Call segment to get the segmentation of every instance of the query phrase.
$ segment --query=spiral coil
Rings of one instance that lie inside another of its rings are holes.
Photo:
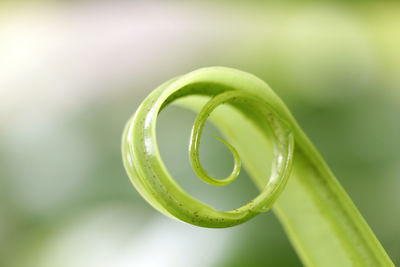
[[[125,168],[133,184],[141,195],[155,208],[167,215],[198,226],[216,228],[229,227],[245,222],[259,213],[268,211],[283,189],[287,181],[291,166],[294,142],[293,135],[285,117],[282,117],[274,107],[277,97],[271,98],[272,92],[266,84],[252,75],[236,70],[219,67],[213,67],[198,70],[165,83],[150,94],[143,102],[127,124],[123,135],[122,150]],[[239,174],[241,161],[239,155],[234,146],[224,140],[218,139],[229,148],[233,155],[235,163],[232,173],[226,179],[217,179],[209,176],[200,163],[198,150],[203,126],[208,117],[217,106],[224,104],[229,105],[239,112],[251,119],[254,123],[264,129],[266,137],[272,138],[274,155],[270,177],[258,196],[243,206],[230,211],[219,211],[187,194],[173,179],[162,161],[157,144],[155,131],[158,114],[169,104],[179,99],[194,95],[208,96],[209,100],[200,111],[193,126],[190,139],[189,154],[193,169],[199,178],[212,185],[226,185],[233,181]]]

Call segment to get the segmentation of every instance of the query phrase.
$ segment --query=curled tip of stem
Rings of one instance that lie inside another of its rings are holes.
[[[220,186],[227,185],[233,182],[239,175],[241,167],[241,160],[239,155],[237,151],[230,143],[225,140],[221,139],[220,137],[216,136],[217,140],[218,140],[228,147],[232,154],[234,159],[234,166],[232,171],[230,175],[223,179],[218,179],[211,176],[205,171],[200,162],[198,148],[198,146],[192,145],[189,147],[190,153],[190,160],[194,171],[198,177],[207,183],[213,185]]]
[[[219,103],[213,97],[204,107],[200,112],[197,117],[192,130],[190,139],[189,150],[189,155],[191,164],[194,171],[198,177],[207,183],[213,185],[220,186],[227,185],[234,181],[238,176],[240,172],[241,166],[241,160],[239,154],[235,148],[228,142],[217,136],[215,136],[218,140],[224,144],[231,152],[233,156],[234,160],[234,166],[232,171],[230,175],[223,179],[218,179],[213,177],[208,174],[202,166],[200,160],[199,155],[199,151],[200,137],[206,120],[211,112]]]
[[[226,184],[228,184],[235,180],[238,176],[240,172],[241,168],[241,159],[239,155],[239,154],[235,148],[235,147],[225,140],[217,136],[215,136],[219,141],[226,145],[231,152],[233,156],[234,160],[234,166],[232,171],[229,177],[225,179],[223,179],[227,181]]]

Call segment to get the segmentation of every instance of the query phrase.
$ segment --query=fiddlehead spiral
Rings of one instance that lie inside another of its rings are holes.
[[[285,105],[263,81],[250,74],[232,69],[220,67],[212,67],[198,70],[171,80],[163,84],[151,93],[142,103],[125,127],[122,140],[122,154],[125,168],[133,184],[140,194],[155,208],[166,215],[198,226],[217,228],[229,227],[245,222],[258,214],[269,210],[272,206],[304,264],[314,266],[393,266],[392,262],[359,212],[317,151],[301,129]],[[241,157],[251,177],[260,189],[259,195],[243,206],[230,211],[218,211],[187,194],[170,175],[161,158],[157,143],[155,132],[158,114],[173,101],[187,107],[199,111],[191,133],[189,154],[193,169],[199,178],[212,185],[224,185],[233,181],[240,171]],[[220,139],[232,152],[235,162],[232,173],[226,179],[216,179],[208,175],[201,165],[199,158],[198,149],[203,126],[209,115],[230,142]],[[265,168],[267,161],[258,149],[273,151],[272,166],[269,179],[261,170]],[[246,137],[240,136],[243,127],[251,130]],[[214,109],[219,106],[224,107],[221,111]]]
[[[198,226],[219,228],[232,226],[245,222],[259,213],[268,211],[275,200],[279,195],[286,183],[290,169],[294,142],[291,130],[283,118],[279,116],[265,95],[260,94],[257,87],[250,90],[248,84],[244,87],[238,87],[233,83],[219,84],[217,80],[206,83],[198,78],[196,72],[168,82],[157,89],[143,102],[135,114],[127,124],[123,138],[123,155],[125,167],[134,185],[146,200],[157,209],[165,214]],[[197,176],[211,185],[225,185],[233,181],[239,173],[241,161],[238,153],[234,147],[226,141],[220,139],[231,151],[234,157],[235,163],[232,173],[226,179],[216,179],[208,175],[201,165],[198,150],[203,126],[207,118],[216,107],[222,104],[228,104],[240,111],[251,119],[255,124],[268,129],[265,134],[273,139],[274,153],[271,176],[259,195],[248,203],[236,209],[229,211],[218,211],[187,194],[173,179],[162,162],[156,141],[155,130],[158,113],[170,103],[190,95],[205,95],[210,97],[198,115],[192,130],[190,145],[190,160]],[[262,86],[267,86],[256,78],[251,76],[258,84]],[[226,68],[215,68],[227,72]],[[243,75],[248,75],[241,72],[234,71]]]

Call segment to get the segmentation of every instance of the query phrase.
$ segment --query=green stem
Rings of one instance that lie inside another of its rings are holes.
[[[123,136],[122,151],[125,168],[132,182],[138,191],[151,205],[164,214],[198,226],[218,228],[233,226],[245,222],[260,213],[273,208],[304,264],[308,266],[394,266],[390,259],[371,230],[312,144],[305,135],[285,105],[264,82],[252,75],[237,70],[220,67],[212,67],[198,70],[164,83],[147,97],[127,124]],[[156,139],[156,123],[159,112],[172,102],[200,112],[192,129],[190,148],[190,158],[194,171],[204,181],[214,185],[223,185],[231,182],[238,176],[241,161],[260,190],[260,194],[248,203],[234,210],[228,211],[218,211],[187,194],[174,180],[168,172],[160,156]],[[235,161],[235,165],[231,175],[221,181],[209,176],[200,164],[198,150],[203,125],[209,116],[229,141],[220,140],[232,151]],[[272,166],[268,167],[266,162],[272,162]]]

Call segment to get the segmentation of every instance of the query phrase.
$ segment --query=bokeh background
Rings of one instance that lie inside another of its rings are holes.
[[[273,213],[262,214],[244,225],[224,230],[203,229],[169,219],[152,209],[135,191],[123,169],[120,152],[120,140],[124,125],[143,99],[162,82],[200,67],[218,65],[233,67],[253,73],[266,81],[286,103],[346,189],[396,264],[400,263],[400,5],[397,1],[144,1],[0,1],[0,266],[42,267],[217,266],[302,266]],[[236,182],[226,188],[214,188],[199,181],[191,169],[187,157],[188,136],[195,114],[170,106],[160,117],[158,135],[161,151],[168,168],[185,189],[204,201],[222,209],[238,205],[258,193],[244,171]],[[217,130],[211,125],[206,126],[200,155],[208,171],[218,176],[228,174],[233,165],[231,154],[213,138]]]

